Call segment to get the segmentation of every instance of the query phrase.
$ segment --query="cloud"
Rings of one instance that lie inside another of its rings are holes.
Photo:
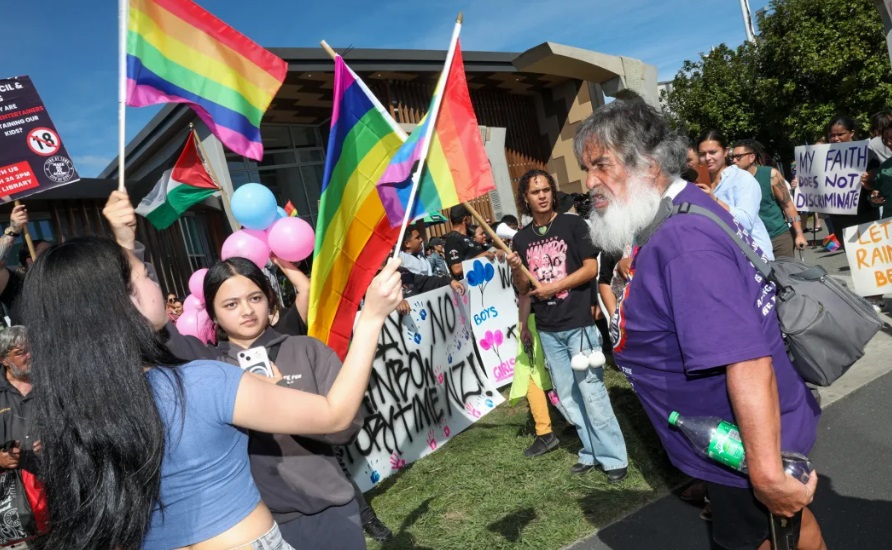
[[[78,173],[83,177],[94,177],[111,162],[114,157],[112,156],[86,155],[73,155],[73,160]]]

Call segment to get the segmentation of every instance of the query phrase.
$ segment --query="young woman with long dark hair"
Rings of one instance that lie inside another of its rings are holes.
[[[754,241],[769,259],[774,259],[772,243],[766,228],[759,216],[759,207],[761,200],[761,192],[759,184],[753,176],[734,165],[728,165],[729,153],[727,141],[722,133],[717,130],[707,130],[696,140],[701,162],[706,165],[711,180],[710,184],[695,184],[712,197],[718,204],[731,213],[734,218],[752,237]]]
[[[253,483],[247,456],[248,437],[240,428],[274,433],[325,434],[347,429],[357,412],[367,385],[378,337],[385,319],[401,299],[398,261],[388,265],[369,287],[365,307],[355,327],[356,340],[326,397],[279,387],[231,365],[207,360],[182,364],[160,342],[155,333],[168,322],[159,285],[149,278],[145,265],[116,244],[106,239],[78,238],[49,248],[28,272],[22,299],[25,321],[31,336],[35,434],[42,440],[42,478],[46,488],[51,530],[38,544],[46,548],[121,550],[187,548],[194,550],[253,549],[289,549]]]

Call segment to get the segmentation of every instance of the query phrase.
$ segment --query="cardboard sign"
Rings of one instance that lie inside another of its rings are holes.
[[[36,193],[78,181],[79,176],[37,92],[28,76],[0,79],[0,200],[7,202],[20,199]]]
[[[862,296],[870,296],[886,294],[892,292],[892,218],[887,218],[876,222],[844,228],[844,235],[846,253],[856,293]]]
[[[801,212],[816,212],[830,214],[848,214],[853,215],[857,213],[861,186],[860,177],[866,171],[868,158],[868,141],[863,141],[805,146],[796,146],[795,153],[798,181],[798,186],[795,191],[794,202],[796,209]]]
[[[514,364],[518,347],[517,327],[518,323],[518,308],[511,280],[511,269],[506,263],[479,258],[462,262],[462,266],[468,286],[467,291],[473,334],[488,377],[499,387],[509,384],[513,379]]]
[[[365,491],[409,464],[437,450],[504,400],[486,374],[474,344],[470,321],[464,301],[448,286],[408,298],[412,309],[410,323],[395,312],[386,321],[380,337],[369,386],[363,402],[364,424],[354,443],[343,448],[342,459],[359,487]]]

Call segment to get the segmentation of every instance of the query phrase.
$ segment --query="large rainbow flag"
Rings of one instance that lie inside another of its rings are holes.
[[[309,327],[309,334],[327,344],[343,359],[346,354],[359,304],[377,271],[395,244],[398,231],[391,227],[375,185],[393,155],[405,141],[405,134],[359,78],[338,55],[335,62],[334,102],[316,231],[315,254],[311,273]]]
[[[427,158],[422,171],[416,198],[410,219],[415,219],[431,212],[435,212],[475,198],[495,188],[490,164],[485,152],[478,125],[469,94],[459,41],[451,65],[443,70],[430,105],[435,105],[437,95],[442,93],[443,97],[431,137],[431,142]],[[400,226],[407,208],[412,186],[412,173],[420,159],[430,117],[426,115],[394,157],[378,184],[378,190],[392,225]]]
[[[236,31],[190,0],[130,0],[128,22],[127,51],[127,105],[138,107],[171,102],[189,104],[219,140],[234,152],[256,160],[263,159],[263,148],[260,133],[261,120],[287,74],[287,63]]]

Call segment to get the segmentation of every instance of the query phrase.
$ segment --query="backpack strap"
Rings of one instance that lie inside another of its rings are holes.
[[[670,216],[681,214],[697,214],[708,218],[715,222],[735,243],[746,256],[760,274],[767,279],[776,282],[772,272],[770,265],[759,256],[727,223],[710,210],[690,203],[683,203],[673,207]]]

